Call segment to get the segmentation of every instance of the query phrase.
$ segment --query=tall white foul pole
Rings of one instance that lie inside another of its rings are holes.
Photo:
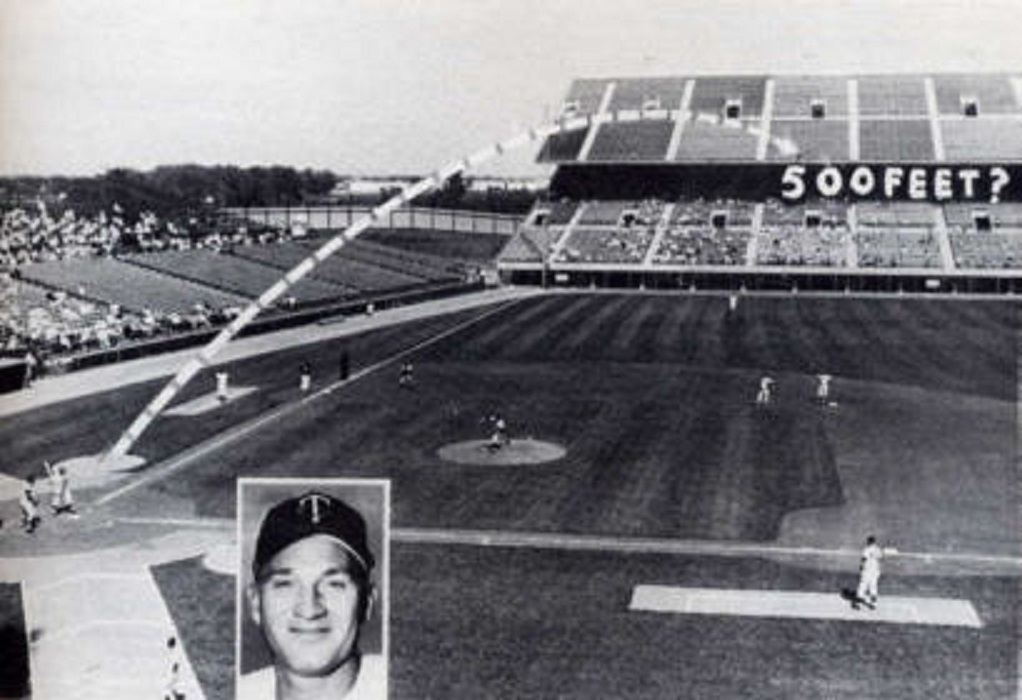
[[[226,344],[262,311],[270,307],[289,289],[329,257],[372,225],[416,197],[442,185],[447,179],[458,173],[477,166],[501,155],[561,131],[570,131],[613,119],[613,114],[605,113],[556,121],[531,128],[504,141],[493,144],[471,155],[445,165],[427,177],[404,188],[396,195],[357,220],[291,269],[285,275],[253,301],[212,340],[185,363],[173,378],[151,401],[107,452],[102,459],[117,458],[126,455],[148,426],[198,372],[211,365],[213,360]]]

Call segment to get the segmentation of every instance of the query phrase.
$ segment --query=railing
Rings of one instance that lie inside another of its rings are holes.
[[[512,215],[460,210],[409,207],[391,211],[388,215],[379,219],[371,228],[394,229],[422,229],[466,233],[515,235],[521,223],[521,217]],[[363,206],[319,205],[319,206],[224,208],[221,213],[263,224],[289,227],[302,224],[310,229],[344,229],[371,211],[373,207]]]

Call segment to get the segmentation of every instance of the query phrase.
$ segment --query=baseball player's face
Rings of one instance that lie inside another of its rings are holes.
[[[251,615],[262,631],[274,655],[276,665],[300,676],[327,676],[342,666],[356,650],[360,625],[369,614],[368,606],[361,611],[358,585],[349,572],[351,566],[357,566],[338,542],[326,535],[315,535],[292,544],[277,554],[264,569],[262,580],[250,589]]]

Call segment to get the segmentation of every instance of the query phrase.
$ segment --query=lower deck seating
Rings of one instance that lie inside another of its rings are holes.
[[[702,226],[673,226],[664,233],[653,259],[655,263],[694,266],[704,265],[723,266],[739,266],[745,263],[751,232],[748,228],[717,228]]]
[[[939,245],[934,230],[922,227],[896,229],[860,228],[856,235],[856,241],[859,259],[858,263],[860,267],[881,268],[937,268],[941,266],[941,259]]]

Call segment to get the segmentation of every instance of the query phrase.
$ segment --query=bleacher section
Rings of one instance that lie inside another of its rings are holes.
[[[895,121],[865,120],[860,123],[860,159],[864,161],[883,162],[919,162],[932,161],[935,157],[929,120],[901,120]]]
[[[861,267],[874,268],[941,268],[941,257],[935,222],[935,205],[913,202],[897,202],[883,203],[863,202],[856,206],[857,224],[856,243],[858,251],[858,263]]]
[[[756,264],[771,266],[818,267],[842,267],[847,265],[849,237],[851,233],[848,223],[846,206],[842,203],[826,202],[815,202],[802,205],[785,205],[775,200],[771,200],[765,203],[756,249]]]
[[[501,253],[500,259],[505,262],[512,263],[544,263],[564,231],[563,227],[542,227],[522,226],[514,237],[510,240]]]
[[[644,226],[634,226],[630,228],[577,228],[573,229],[564,245],[552,261],[564,263],[608,263],[637,264],[643,260],[654,236],[653,228]]]
[[[653,263],[689,266],[737,266],[745,264],[753,222],[753,205],[748,202],[694,200],[677,202],[672,212],[670,223],[661,240],[653,259]]]
[[[679,107],[684,90],[686,80],[682,78],[636,78],[638,79],[623,80],[616,83],[615,89],[608,107],[610,111],[654,109],[673,110]]]
[[[68,291],[80,297],[117,305],[124,309],[165,313],[190,313],[199,303],[211,309],[220,309],[244,306],[249,301],[245,297],[165,274],[111,257],[29,264],[19,267],[20,277],[52,289]]]
[[[967,162],[971,160],[997,160],[1004,157],[1005,153],[1017,153],[1022,151],[1022,120],[996,119],[985,120],[981,118],[974,119],[944,119],[940,121],[946,160]]]
[[[588,129],[575,129],[577,130],[556,133],[547,138],[542,147],[538,158],[539,162],[551,162],[575,160],[579,155],[588,133]]]
[[[863,76],[858,79],[858,96],[859,114],[863,116],[880,117],[926,116],[928,112],[923,76]]]
[[[813,104],[822,103],[825,119],[848,117],[848,96],[847,79],[838,77],[816,76],[783,76],[775,79],[774,91],[773,114],[774,119],[811,119]]]
[[[721,116],[728,100],[738,100],[740,104],[740,119],[759,118],[763,110],[765,91],[765,78],[757,76],[715,76],[696,78],[690,107],[690,111],[696,114],[708,114]]]
[[[848,122],[841,120],[816,120],[812,121],[773,121],[771,131],[771,141],[767,153],[767,160],[789,162],[796,158],[803,161],[816,162],[847,161],[849,157],[849,131]]]
[[[254,299],[274,284],[282,276],[277,269],[235,256],[202,250],[188,250],[129,256],[124,259],[137,265],[227,292]],[[297,304],[316,304],[345,297],[346,289],[321,280],[305,278],[290,288],[287,295]],[[271,249],[275,246],[250,246],[262,250]]]
[[[949,236],[956,265],[960,268],[969,269],[1017,269],[1022,267],[1022,228],[1013,233],[987,232],[950,232]]]
[[[932,162],[940,157],[952,162],[1001,161],[1007,153],[1022,153],[1022,104],[1015,83],[1016,75],[931,75],[795,76],[732,76],[598,79],[574,81],[565,102],[577,107],[573,114],[596,113],[611,81],[614,85],[607,109],[615,120],[602,124],[586,160],[603,163],[659,161],[667,158],[684,162],[755,161],[765,155],[768,161],[848,162],[854,154],[851,139],[860,138],[859,160],[875,162]],[[580,159],[589,129],[554,134],[543,142],[539,162],[568,162]],[[762,129],[767,80],[772,81],[770,113],[766,125],[772,137],[764,155],[757,148],[756,134]],[[683,121],[680,148],[674,154],[671,139],[677,120]],[[684,112],[679,111],[689,82],[693,90]],[[723,121],[740,123],[740,129],[720,128]],[[933,114],[928,96],[928,83],[933,83]],[[940,129],[935,137],[930,119],[937,119]],[[778,143],[795,143],[796,149],[778,147]],[[933,143],[940,136],[946,152]]]
[[[422,284],[422,278],[381,268],[375,265],[344,257],[338,254],[326,259],[317,266],[304,281],[325,285],[332,290],[335,297],[350,297],[360,293],[390,289],[399,290]],[[313,242],[291,242],[270,246],[256,246],[238,247],[233,250],[233,256],[243,261],[256,261],[264,266],[270,274],[279,277],[283,271],[289,270],[311,254],[316,246]]]
[[[574,103],[577,107],[576,113],[580,115],[597,113],[607,85],[610,81],[606,79],[577,79],[572,82],[565,100],[565,104]]]
[[[980,204],[956,204],[951,203],[943,205],[943,214],[949,228],[957,228],[963,230],[978,230],[977,219],[987,219],[992,230],[996,231],[1000,229],[1022,229],[1022,204],[1016,203],[1002,203],[994,205]]]
[[[714,122],[697,119],[685,124],[676,158],[677,161],[696,162],[737,161],[748,161],[755,160],[759,139],[758,135],[751,132],[741,123],[737,124]]]
[[[978,115],[995,114],[1015,114],[1022,113],[1022,108],[1008,78],[1004,76],[974,75],[938,75],[933,78],[938,110],[941,115],[963,115],[965,107],[970,101],[975,103]]]
[[[576,225],[569,233],[562,247],[554,256],[553,262],[578,263],[582,262],[635,264],[642,262],[655,236],[655,228],[663,213],[663,203],[655,201],[586,202]]]
[[[539,204],[498,260],[502,277],[513,283],[678,289],[746,289],[910,292],[1022,294],[1022,134],[1022,70],[1011,74],[792,75],[688,76],[574,81],[567,97],[574,113],[606,112],[589,130],[547,138],[539,160],[558,164],[548,195],[559,204]],[[669,207],[669,216],[624,222],[628,202],[649,197],[651,211]]]
[[[666,119],[653,119],[628,122],[607,122],[600,126],[588,155],[588,161],[664,161],[674,128],[674,121]]]
[[[897,229],[860,229],[856,235],[860,267],[916,269],[925,268],[937,268],[941,265],[939,245],[934,231],[928,227]]]

